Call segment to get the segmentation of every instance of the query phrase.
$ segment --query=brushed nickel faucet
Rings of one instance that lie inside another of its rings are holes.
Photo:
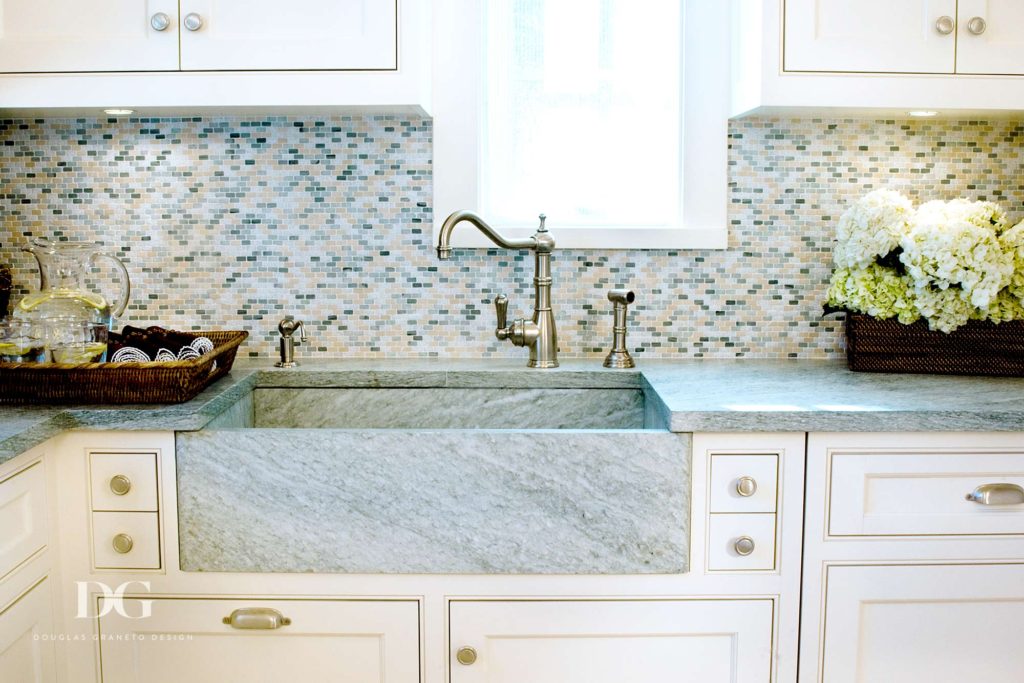
[[[437,251],[439,259],[447,260],[451,253],[450,239],[455,226],[461,222],[468,222],[475,226],[496,245],[508,249],[529,249],[535,253],[535,289],[534,312],[532,320],[516,319],[510,325],[507,320],[508,298],[502,294],[494,299],[497,321],[495,333],[499,340],[507,340],[517,346],[528,346],[530,351],[528,367],[539,368],[558,368],[556,327],[551,305],[551,255],[556,245],[545,226],[546,215],[539,215],[540,224],[535,234],[529,238],[509,240],[502,236],[475,213],[468,211],[456,211],[446,218],[440,230]]]

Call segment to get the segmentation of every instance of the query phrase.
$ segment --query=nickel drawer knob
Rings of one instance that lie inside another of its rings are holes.
[[[127,476],[119,474],[114,476],[110,479],[109,486],[112,493],[119,496],[123,496],[130,492],[132,486],[131,481]]]
[[[170,18],[166,13],[158,12],[151,17],[150,24],[155,31],[165,31],[171,24]]]
[[[754,495],[757,490],[757,485],[756,480],[748,476],[743,476],[736,481],[736,490],[737,494],[743,497],[749,497]]]
[[[183,24],[186,29],[193,32],[200,30],[203,26],[204,22],[200,14],[194,13],[188,13],[183,20]]]
[[[967,27],[968,31],[975,36],[982,35],[987,30],[987,21],[983,18],[979,16],[975,16],[969,20]]]
[[[477,653],[475,649],[471,647],[465,646],[458,649],[456,653],[456,660],[463,665],[471,665],[477,661]]]
[[[124,533],[120,533],[115,535],[112,541],[112,547],[117,553],[126,554],[133,550],[134,542],[130,535]]]
[[[741,556],[748,556],[753,553],[755,546],[754,540],[748,536],[742,536],[735,540],[733,547],[736,553]]]
[[[955,28],[955,20],[950,16],[942,16],[935,22],[935,27],[937,32],[942,35],[948,35],[952,34]]]

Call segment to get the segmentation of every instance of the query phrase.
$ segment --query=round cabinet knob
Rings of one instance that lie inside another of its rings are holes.
[[[955,28],[955,20],[950,16],[942,16],[935,22],[935,27],[938,33],[942,35],[948,35],[952,34]]]
[[[130,492],[132,485],[130,480],[127,476],[118,474],[111,478],[109,483],[109,487],[112,493],[119,496],[123,496]]]
[[[979,16],[975,16],[968,21],[967,28],[970,33],[974,35],[981,35],[987,30],[987,23],[985,19]]]
[[[203,25],[203,19],[198,13],[189,13],[184,17],[183,22],[184,26],[187,30],[195,32],[201,29]]]
[[[742,497],[749,497],[754,495],[757,490],[757,483],[752,477],[744,476],[737,480],[736,485],[736,493]]]
[[[158,12],[151,17],[150,24],[153,29],[157,31],[165,31],[170,26],[171,22],[170,18],[166,13]]]
[[[471,665],[477,661],[477,653],[475,649],[471,647],[466,646],[458,649],[456,653],[456,660],[463,665]]]
[[[734,549],[737,554],[741,556],[747,556],[754,552],[755,546],[753,539],[748,536],[743,536],[735,540],[734,545]]]
[[[134,545],[133,539],[128,534],[120,533],[115,535],[112,541],[113,548],[117,553],[126,554],[130,552]]]

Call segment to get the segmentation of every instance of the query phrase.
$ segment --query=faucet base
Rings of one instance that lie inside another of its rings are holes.
[[[547,369],[556,368],[560,366],[557,360],[530,360],[528,363],[528,367],[532,368]]]
[[[617,369],[626,369],[636,367],[635,362],[628,351],[619,351],[613,350],[608,354],[603,363],[603,367]]]

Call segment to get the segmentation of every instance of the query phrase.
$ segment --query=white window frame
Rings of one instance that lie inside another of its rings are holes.
[[[549,216],[548,225],[559,248],[636,249],[726,249],[728,240],[728,124],[731,90],[730,3],[726,0],[679,0],[683,5],[684,64],[683,121],[683,149],[682,224],[663,228],[559,226],[557,216]],[[480,132],[483,103],[483,3],[478,0],[434,0],[434,65],[433,74],[434,144],[433,169],[435,239],[443,220],[455,210],[479,210],[479,177],[482,166]],[[541,206],[523,207],[522,223],[493,225],[510,239],[532,236],[537,226],[536,215],[545,209]],[[453,247],[494,247],[476,230],[457,230],[453,235]]]

